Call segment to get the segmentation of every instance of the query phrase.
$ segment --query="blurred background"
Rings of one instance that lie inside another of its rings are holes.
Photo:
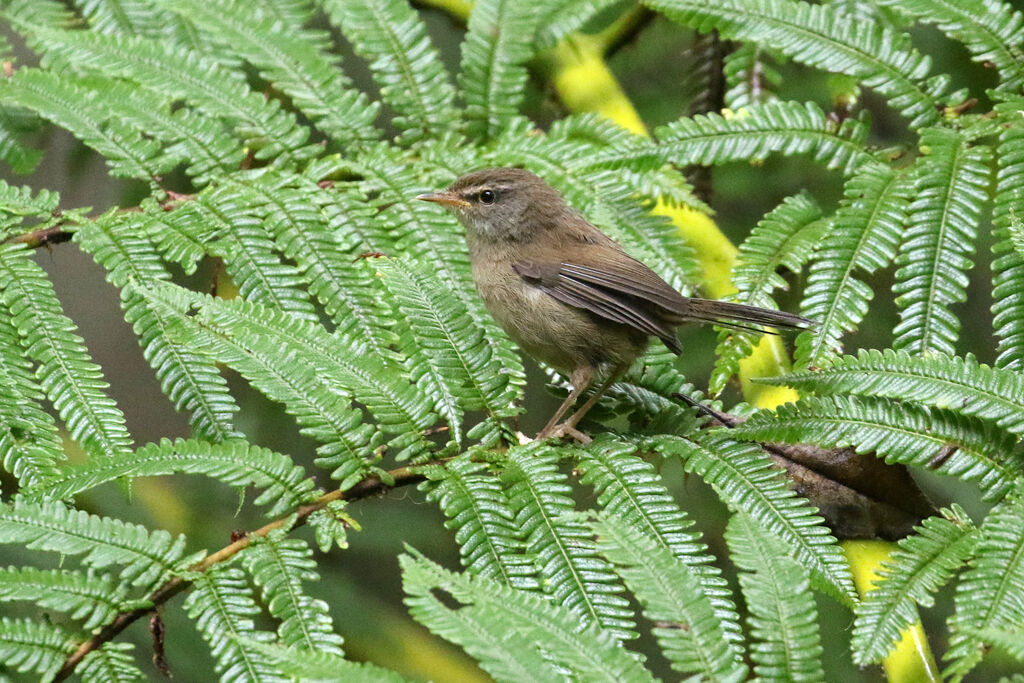
[[[408,488],[353,504],[349,510],[363,529],[350,535],[351,548],[320,558],[324,579],[310,591],[328,602],[349,656],[389,666],[414,679],[441,681],[488,680],[469,659],[413,622],[405,613],[396,556],[408,543],[451,568],[458,567],[457,550],[438,510],[416,489]],[[38,250],[36,259],[49,273],[67,314],[76,322],[94,358],[102,367],[137,443],[189,435],[185,417],[172,411],[121,313],[117,291],[105,282],[103,270],[71,243]],[[178,533],[188,532],[191,550],[226,546],[231,530],[255,529],[267,521],[240,502],[237,491],[200,477],[169,477],[136,481],[129,496],[114,484],[80,499],[82,508]],[[703,88],[693,34],[657,16],[609,57],[609,64],[650,129],[685,115]],[[803,159],[774,157],[758,165],[737,164],[713,169],[710,201],[722,230],[738,245],[762,216],[790,194],[807,191],[829,212],[841,195],[841,176]],[[62,208],[91,206],[96,214],[110,207],[134,205],[146,190],[142,185],[109,178],[102,160],[66,133],[47,126],[28,139],[46,154],[33,174],[20,177],[1,167],[0,175],[9,183],[59,191]],[[292,454],[299,463],[312,463],[313,443],[298,434],[291,419],[229,371],[228,375],[241,406],[238,423],[254,442]],[[991,332],[989,226],[983,224],[968,301],[956,308],[963,325],[958,351],[976,354],[983,363],[993,361],[995,345]],[[966,50],[934,29],[914,29],[914,43],[935,60],[935,71],[951,74],[955,87],[969,86],[985,111],[984,88],[994,80],[993,72],[969,61]],[[668,464],[662,471],[684,509],[694,518],[718,557],[726,556],[721,537],[727,514],[712,492],[696,478],[684,476],[678,465]],[[852,616],[834,601],[820,597],[827,673],[835,681],[883,681],[879,667],[859,670],[851,664],[847,648]],[[168,630],[166,653],[175,678],[181,681],[212,680],[212,662],[195,654],[207,650],[187,620],[180,618],[180,596],[163,611]],[[888,346],[896,319],[889,269],[873,279],[876,297],[863,329],[848,339],[847,349]],[[780,98],[814,102],[832,110],[829,77],[798,65],[781,64]],[[713,359],[715,332],[692,327],[682,332],[681,368],[698,388],[706,388]],[[859,102],[872,113],[874,142],[883,147],[913,145],[904,122],[866,91]],[[977,520],[987,510],[972,487],[915,473],[921,486],[938,506],[957,501]],[[422,14],[452,73],[457,73],[463,27],[438,10],[423,8]],[[538,429],[559,400],[544,389],[544,375],[531,363],[526,416],[520,425],[527,434]],[[542,128],[565,113],[538,70],[524,111]],[[936,607],[922,615],[937,656],[946,649],[943,636],[952,596],[943,593]],[[376,90],[364,67],[334,31],[348,73],[370,92]],[[969,680],[994,680],[1011,665],[992,656]],[[149,639],[143,619],[126,636],[137,643],[140,661],[148,659]],[[0,546],[0,564],[18,564],[25,559],[16,548]],[[659,675],[674,678],[653,648],[642,645]],[[20,50],[18,64],[36,63],[18,38],[3,28]],[[780,306],[796,311],[800,297],[783,295]],[[192,283],[201,290],[211,274],[199,272]],[[788,277],[799,295],[805,273]],[[739,396],[726,395],[727,406]],[[331,487],[321,471],[321,485]],[[307,529],[297,532],[310,541]]]

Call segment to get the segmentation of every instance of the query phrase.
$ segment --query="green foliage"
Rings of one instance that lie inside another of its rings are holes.
[[[883,661],[917,613],[952,593],[946,676],[966,677],[992,647],[1018,660],[1024,593],[1024,460],[1019,442],[1024,430],[1024,117],[1024,15],[999,0],[835,0],[645,0],[643,8],[609,0],[478,0],[467,5],[462,28],[432,15],[452,3],[375,0],[6,0],[0,13],[38,59],[25,59],[0,36],[0,157],[14,172],[30,172],[42,159],[36,131],[64,130],[131,188],[123,206],[74,207],[52,190],[0,183],[0,543],[18,550],[0,574],[0,601],[16,611],[0,622],[0,677],[16,672],[46,679],[66,665],[87,682],[151,679],[143,652],[118,636],[152,606],[192,621],[208,652],[195,655],[222,680],[400,680],[400,662],[354,663],[362,644],[341,650],[354,618],[313,582],[334,573],[364,510],[348,503],[393,485],[420,482],[421,499],[438,506],[456,547],[429,553],[462,560],[463,573],[450,572],[415,552],[375,558],[384,585],[400,571],[411,618],[463,650],[497,681],[650,680],[679,673],[718,681],[837,679],[823,654],[816,591],[853,610],[852,659],[859,666]],[[603,397],[583,429],[597,438],[587,446],[531,442],[518,432],[527,397],[522,357],[475,293],[465,235],[444,207],[412,200],[477,167],[522,165],[544,176],[579,211],[679,290],[689,294],[729,273],[737,302],[775,308],[779,296],[816,323],[795,340],[795,371],[765,381],[798,389],[800,400],[776,409],[734,403],[730,379],[789,367],[786,358],[747,369],[757,336],[720,330],[710,385],[717,408],[746,417],[732,430],[716,429],[677,397],[703,398],[663,348],[654,348]],[[973,522],[957,503],[918,523],[879,571],[873,589],[858,597],[844,550],[815,508],[776,464],[781,443],[848,449],[899,467],[938,472],[995,507]],[[581,110],[566,115],[548,102],[554,92],[572,109],[624,110],[624,102],[572,89],[608,85],[594,50],[647,40],[650,14],[723,39],[723,110],[690,115],[671,87],[658,92],[667,113],[651,139]],[[168,404],[187,416],[189,434],[140,442],[93,355],[105,339],[82,339],[59,274],[32,248],[79,249],[100,266]],[[714,203],[679,170],[692,165],[759,167],[771,156],[802,157],[799,167],[831,171],[837,195],[810,179],[741,235],[735,255],[700,215]],[[212,532],[169,533],[195,519],[166,512],[190,499],[175,486],[200,480],[205,491],[235,488],[241,521],[211,519]],[[932,24],[995,80],[953,92],[915,23]],[[994,349],[978,348],[975,319],[965,316],[970,283],[984,283],[990,243]],[[678,467],[702,479],[732,513],[724,542],[684,490]],[[893,300],[901,320],[881,349],[842,349],[881,307]],[[274,521],[212,553],[200,545],[259,519],[252,509]]]

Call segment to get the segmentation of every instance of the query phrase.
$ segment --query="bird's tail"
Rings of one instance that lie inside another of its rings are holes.
[[[773,330],[764,330],[759,326],[787,330],[801,330],[815,326],[816,322],[791,313],[736,303],[698,298],[690,298],[685,316],[687,319],[709,323],[725,327],[771,333]]]

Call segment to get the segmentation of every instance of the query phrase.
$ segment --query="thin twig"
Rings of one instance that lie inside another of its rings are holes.
[[[389,471],[388,475],[395,481],[392,485],[385,484],[379,477],[370,477],[344,491],[336,490],[326,494],[311,503],[301,506],[294,512],[245,535],[189,567],[188,574],[202,573],[229,559],[249,546],[252,539],[264,537],[275,530],[288,526],[294,528],[303,525],[311,514],[324,508],[330,503],[337,500],[351,501],[368,497],[398,487],[422,482],[426,477],[411,467],[403,467]],[[81,644],[65,661],[52,680],[57,681],[65,680],[88,654],[115,638],[130,625],[186,589],[192,582],[191,578],[177,576],[168,580],[148,596],[147,606],[120,613],[96,634]]]

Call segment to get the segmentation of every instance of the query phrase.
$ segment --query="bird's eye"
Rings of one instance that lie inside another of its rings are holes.
[[[483,190],[479,193],[478,197],[480,202],[486,205],[490,205],[495,203],[496,199],[496,194],[494,191],[487,189],[489,190]]]

